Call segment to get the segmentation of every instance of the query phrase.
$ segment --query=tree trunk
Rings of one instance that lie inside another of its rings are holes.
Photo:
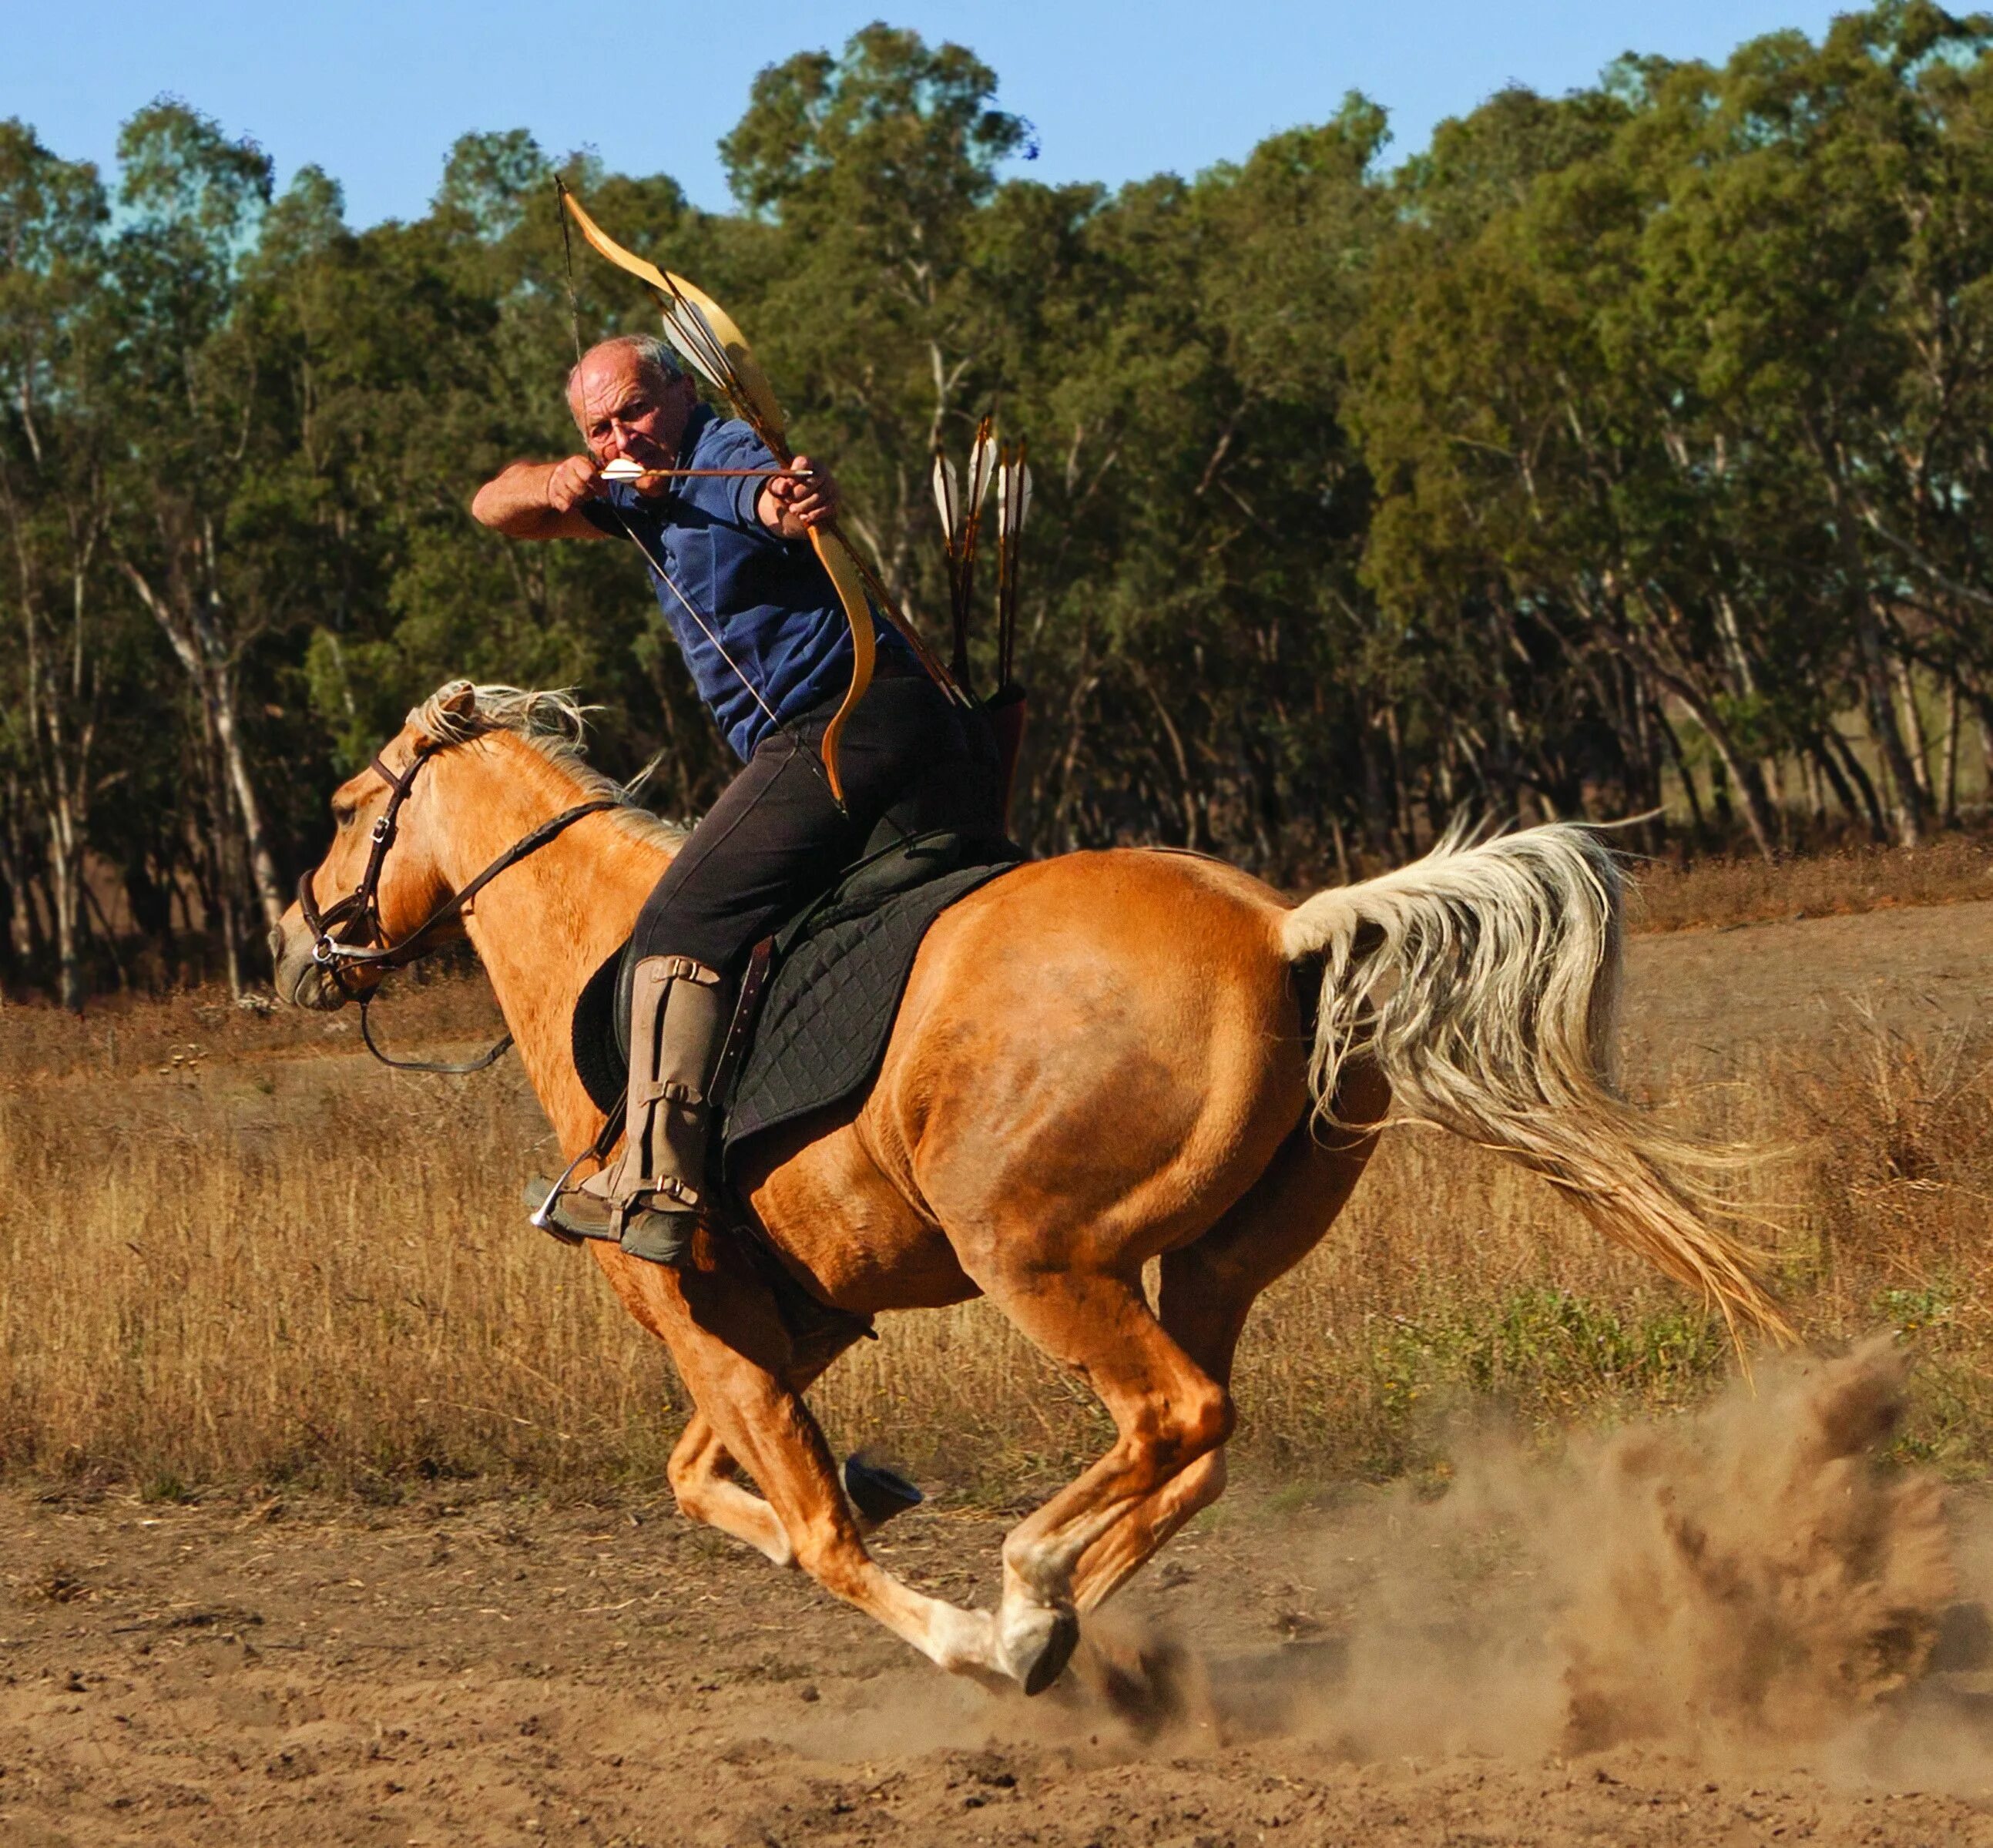
[[[250,869],[267,930],[275,928],[287,908],[261,815],[260,806],[238,731],[233,672],[225,668],[216,675],[214,712],[216,730],[240,821]]]
[[[1903,732],[1906,739],[1911,770],[1926,813],[1931,806],[1933,791],[1929,766],[1930,747],[1911,667],[1900,653],[1892,655],[1892,677],[1895,685]]]
[[[1962,716],[1961,688],[1955,675],[1948,681],[1946,724],[1942,750],[1942,785],[1940,815],[1940,825],[1947,828],[1957,828],[1959,820],[1957,799],[1961,729]]]
[[[1843,770],[1859,794],[1861,802],[1859,815],[1866,818],[1874,842],[1879,845],[1889,839],[1889,832],[1879,797],[1874,784],[1849,742],[1831,722],[1821,734],[1824,740],[1838,756]],[[1858,813],[1851,803],[1851,816]]]
[[[1857,632],[1868,722],[1893,787],[1896,832],[1899,845],[1913,847],[1922,843],[1928,813],[1922,789],[1896,716],[1888,656],[1880,624],[1865,593],[1858,599]]]
[[[1776,862],[1777,825],[1758,764],[1742,753],[1714,705],[1687,675],[1672,673],[1656,661],[1646,664],[1657,681],[1683,701],[1709,737],[1725,770],[1729,784],[1742,804],[1746,823],[1759,852],[1767,863]]]
[[[1660,736],[1673,759],[1690,815],[1692,834],[1699,840],[1706,835],[1706,822],[1699,791],[1677,734],[1656,701],[1650,703],[1653,717]]]
[[[118,564],[142,603],[158,623],[190,678],[201,705],[210,823],[214,840],[217,893],[224,924],[226,956],[231,992],[241,995],[242,983],[232,854],[226,849],[231,811],[238,819],[251,880],[268,925],[274,927],[285,908],[238,725],[232,654],[211,613],[179,596],[162,596],[130,558],[120,556]]]

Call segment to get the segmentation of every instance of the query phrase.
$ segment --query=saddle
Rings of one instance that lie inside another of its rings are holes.
[[[1020,863],[1023,851],[1007,840],[936,829],[869,855],[848,869],[833,888],[754,948],[714,1088],[720,1120],[714,1140],[723,1183],[737,1169],[741,1150],[759,1137],[802,1116],[843,1102],[869,1087],[878,1073],[913,962],[928,927],[943,910]],[[612,1117],[620,1113],[628,1064],[628,985],[634,959],[627,941],[600,965],[583,989],[572,1018],[572,1052],[577,1074],[593,1102]]]

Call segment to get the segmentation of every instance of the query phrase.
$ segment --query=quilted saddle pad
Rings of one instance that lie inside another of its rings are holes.
[[[1019,863],[1019,852],[980,841],[969,849],[949,837],[929,837],[863,866],[777,936],[757,1018],[726,1098],[720,1140],[728,1165],[751,1139],[805,1115],[843,1102],[870,1086],[879,1071],[914,960],[927,930],[943,910]],[[626,1025],[617,1003],[619,973],[629,948],[626,943],[592,978],[575,1009],[573,1038],[576,1068],[591,1096],[604,1111],[617,1108],[627,1073]]]

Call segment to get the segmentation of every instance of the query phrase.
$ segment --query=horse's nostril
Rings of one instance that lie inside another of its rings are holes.
[[[273,965],[282,961],[285,944],[285,934],[281,924],[272,925],[268,933],[267,941]]]

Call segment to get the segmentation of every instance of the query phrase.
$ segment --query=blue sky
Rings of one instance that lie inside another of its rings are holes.
[[[119,121],[159,93],[176,94],[271,152],[281,181],[314,161],[341,183],[356,226],[425,210],[451,141],[464,131],[527,128],[552,155],[587,145],[616,171],[672,173],[702,206],[728,204],[714,143],[740,116],[754,72],[800,50],[837,46],[873,17],[970,46],[999,73],[1000,102],[1036,125],[1042,152],[1027,172],[1051,183],[1096,179],[1113,184],[1167,169],[1186,173],[1244,154],[1266,133],[1326,118],[1352,87],[1385,104],[1393,121],[1393,158],[1422,147],[1434,124],[1513,80],[1554,94],[1590,81],[1608,60],[1627,49],[1720,60],[1742,39],[1787,26],[1817,36],[1837,8],[1803,0],[1008,0],[1002,6],[915,0],[888,9],[873,4],[569,6],[552,0],[353,0],[282,6],[217,0],[103,0],[77,12],[33,0],[0,0],[0,115],[24,118],[59,154],[109,164]]]

